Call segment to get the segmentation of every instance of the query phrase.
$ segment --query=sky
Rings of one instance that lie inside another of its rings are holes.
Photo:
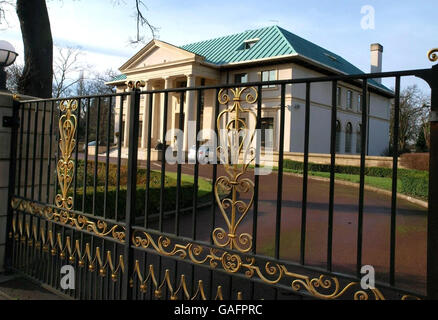
[[[380,43],[384,46],[383,59],[383,71],[390,71],[423,68],[428,68],[433,65],[427,58],[427,51],[438,46],[438,24],[435,19],[438,8],[438,2],[431,0],[406,1],[380,0],[340,0],[272,1],[251,0],[229,1],[143,0],[147,7],[145,13],[152,25],[159,28],[159,39],[178,46],[185,44],[272,25],[277,25],[340,55],[365,72],[370,72],[370,43]],[[80,47],[84,53],[80,56],[84,63],[99,71],[111,68],[116,70],[143,46],[134,47],[128,42],[136,35],[135,0],[49,0],[47,2],[54,44],[61,47]],[[19,23],[12,8],[7,16],[8,26],[2,21],[0,28],[0,39],[11,42],[19,54],[18,63],[23,62],[23,48]],[[364,19],[369,16],[370,11],[360,13],[364,6],[373,8],[374,14],[374,28],[363,28]],[[423,90],[429,88],[422,82],[410,78],[402,81],[404,86],[414,83],[418,83]],[[151,33],[145,28],[146,41],[151,39]],[[384,82],[389,88],[394,86],[392,82]]]

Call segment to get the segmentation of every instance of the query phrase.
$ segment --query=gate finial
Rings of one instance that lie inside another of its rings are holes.
[[[428,55],[428,59],[432,62],[434,62],[438,61],[438,57],[437,52],[438,52],[438,48],[434,48],[429,51],[427,55]]]

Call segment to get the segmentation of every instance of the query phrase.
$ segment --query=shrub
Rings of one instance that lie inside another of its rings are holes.
[[[151,215],[159,213],[160,205],[160,187],[151,187],[149,190],[149,215]],[[184,208],[191,207],[193,202],[193,185],[185,183],[187,184],[182,184],[180,194],[180,208]],[[136,212],[135,217],[144,216],[146,195],[146,186],[137,186],[136,191]],[[176,207],[176,186],[172,186],[170,187],[166,187],[164,197],[164,211],[173,211]],[[106,217],[114,220],[115,216],[116,187],[112,187],[108,189],[107,198],[107,208]],[[117,205],[117,219],[124,219],[126,210],[126,187],[122,187],[119,191]],[[96,193],[95,210],[99,215],[103,215],[105,196],[105,187],[99,186]],[[94,189],[92,188],[87,188],[85,204],[85,212],[92,212]],[[79,189],[77,192],[77,207],[81,207],[83,193],[83,189]],[[212,197],[201,197],[199,201],[203,202],[210,199]]]
[[[117,165],[109,163],[108,170],[107,208],[106,217],[110,219],[115,218],[115,211],[117,188]],[[161,179],[161,173],[156,171],[150,171],[149,206],[149,215],[159,213],[160,205]],[[99,215],[103,214],[105,198],[105,190],[106,164],[100,161],[97,166],[97,174],[95,202],[95,212]],[[143,216],[145,211],[146,189],[147,173],[146,169],[140,168],[137,171],[136,204],[136,216]],[[125,218],[127,183],[128,179],[127,166],[120,166],[120,181],[117,205],[117,219]],[[164,211],[172,211],[176,209],[176,204],[177,182],[175,177],[169,176],[170,174],[165,176]],[[94,186],[94,162],[88,161],[87,165],[85,205],[84,212],[91,213],[93,208]],[[184,178],[181,182],[180,197],[180,208],[192,207],[194,190],[192,181],[184,181]],[[78,168],[77,173],[78,185],[75,199],[77,208],[82,208],[84,190],[83,186],[84,168],[85,161],[78,161]],[[198,204],[211,200],[211,192],[205,189],[209,188],[202,181],[200,177],[198,189]],[[201,187],[202,182],[205,185]]]

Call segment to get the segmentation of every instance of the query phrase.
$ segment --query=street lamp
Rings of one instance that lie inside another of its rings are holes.
[[[7,67],[14,63],[18,55],[15,51],[14,47],[9,42],[2,40],[0,40],[0,90],[6,90],[6,74],[5,67]]]

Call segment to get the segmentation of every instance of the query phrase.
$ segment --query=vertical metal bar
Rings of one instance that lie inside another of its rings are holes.
[[[30,141],[31,119],[32,106],[29,102],[27,115],[28,115],[27,127],[26,140],[26,149],[25,170],[25,174],[24,187],[25,185],[24,193],[24,197],[27,198],[28,192],[29,181],[28,177],[29,165]],[[29,267],[29,254],[30,248],[26,244],[28,239],[26,231],[24,231],[24,235],[25,241],[26,241],[23,246],[24,260],[25,265],[24,266],[24,271],[27,272]],[[26,230],[27,219],[28,215],[24,212],[23,213],[22,222],[24,230]]]
[[[196,152],[194,168],[194,181],[193,188],[194,192],[193,199],[192,222],[192,239],[194,240],[196,239],[197,225],[197,217],[198,195],[198,187],[199,169],[198,152],[199,146],[199,142],[197,138],[195,144],[196,148]],[[200,117],[202,105],[202,100],[203,90],[197,90],[197,103],[196,126],[196,136],[200,130]]]
[[[217,159],[216,150],[209,150],[209,154],[213,151],[214,157],[212,167],[212,195],[211,202],[212,200],[211,211],[211,229],[210,234],[212,233],[215,227],[216,223],[216,200],[214,191],[214,187],[217,177]],[[218,96],[219,96],[220,88],[216,88],[214,97],[215,102],[214,111],[214,128],[215,136],[218,137],[218,133],[217,120],[219,114],[219,110],[220,106]],[[210,296],[212,300],[214,296],[213,277],[214,271],[210,269]],[[210,237],[210,243],[213,244],[213,239],[214,238]]]
[[[197,217],[198,195],[198,189],[199,167],[198,154],[199,146],[199,142],[196,138],[195,147],[195,156],[194,173],[193,192],[194,192],[193,196],[192,219],[192,239],[195,240],[197,231]],[[203,90],[197,90],[197,101],[196,124],[196,136],[200,130],[200,120],[201,108],[202,100]],[[193,264],[191,269],[192,287],[192,294],[194,293],[195,283],[195,267]]]
[[[327,253],[327,270],[330,271],[332,270],[332,251],[333,229],[333,220],[334,198],[335,176],[336,147],[336,134],[337,106],[337,81],[332,81],[332,101],[331,124],[331,134],[330,151],[331,155],[330,176],[329,206],[328,221]]]
[[[20,104],[17,100],[13,100],[12,111],[12,117],[14,121],[17,125],[14,125],[11,129],[11,141],[10,153],[9,176],[8,193],[7,212],[6,223],[5,246],[5,250],[4,267],[6,271],[10,271],[13,265],[13,242],[12,227],[12,223],[14,212],[11,206],[11,201],[15,193],[16,173],[17,144],[18,122]]]
[[[429,199],[427,226],[427,298],[437,300],[438,298],[438,257],[437,253],[438,249],[438,169],[437,163],[438,163],[438,91],[438,65],[435,65],[430,72],[429,84],[431,88],[431,108],[430,131],[429,176]]]
[[[285,84],[281,84],[281,92],[280,115],[280,129],[279,150],[277,186],[277,195],[276,218],[275,245],[275,258],[278,259],[280,258],[280,249],[281,217],[282,196],[283,180],[283,166],[284,144],[284,137],[285,115]]]
[[[397,199],[397,181],[398,161],[399,145],[398,147],[399,129],[400,105],[400,76],[397,76],[395,83],[395,90],[394,113],[394,117],[393,124],[394,122],[393,135],[393,164],[392,187],[391,210],[390,242],[390,268],[389,272],[390,276],[389,278],[390,285],[395,285],[395,256],[396,234],[396,221]]]
[[[96,136],[96,142],[94,160],[94,180],[93,189],[94,187],[93,196],[93,201],[92,214],[96,216],[96,205],[97,205],[96,201],[98,177],[98,160],[99,142],[100,120],[101,98],[97,97],[98,102],[97,105],[97,115]]]
[[[43,108],[42,129],[40,145],[40,153],[39,180],[38,201],[41,201],[42,197],[42,187],[43,169],[44,155],[45,137],[45,133],[46,127],[45,129],[46,115],[46,109],[47,105],[46,101],[44,101]],[[49,187],[47,184],[47,188]]]
[[[148,120],[148,130],[147,153],[146,176],[145,204],[144,221],[144,227],[147,228],[148,226],[149,204],[150,186],[151,157],[151,145],[152,123],[153,100],[153,93],[150,93],[149,96]]]
[[[118,140],[117,167],[116,187],[115,206],[115,218],[116,222],[118,220],[119,202],[120,183],[121,167],[121,159],[122,137],[122,133],[123,125],[122,127],[123,119],[123,99],[121,95],[120,98],[119,120],[118,133],[119,131]]]
[[[166,139],[167,120],[168,110],[168,92],[164,92],[164,97],[163,124],[162,122],[163,127],[162,138],[163,147],[161,161],[161,165],[160,196],[159,219],[159,229],[162,233],[163,229],[164,209],[165,187],[165,175],[166,163],[165,158],[166,142],[165,137]],[[161,258],[160,261],[161,263]]]
[[[183,149],[184,132],[181,136],[181,129],[184,125],[184,99],[186,91],[181,91],[180,95],[179,118],[178,127],[180,131],[179,132],[177,143],[178,156],[177,165],[177,180],[176,197],[175,220],[174,232],[177,237],[179,234],[179,221],[181,197],[181,160],[182,158],[180,153],[183,152],[182,147]],[[178,261],[175,261],[174,266],[174,272],[175,286],[177,285],[178,279]]]
[[[126,232],[126,241],[124,250],[125,266],[125,272],[123,275],[123,299],[128,300],[132,300],[132,291],[129,285],[129,281],[133,271],[133,263],[134,253],[131,247],[132,224],[135,220],[136,206],[137,166],[138,148],[139,114],[140,95],[138,90],[134,89],[130,94],[130,117],[129,121],[130,125],[129,129],[128,172],[128,178],[126,200]]]
[[[306,82],[306,89],[305,112],[305,121],[304,144],[304,153],[303,176],[302,204],[301,228],[300,241],[300,262],[303,266],[305,263],[306,228],[307,216],[307,202],[308,180],[308,164],[309,154],[310,114],[310,110],[311,98],[310,94],[311,84],[310,82]]]
[[[45,200],[49,204],[51,184],[51,173],[52,151],[53,137],[54,107],[54,103],[52,100],[50,103],[50,113],[49,136],[49,148],[47,160],[47,178],[46,183],[47,187],[46,198]],[[49,274],[51,267],[50,258],[47,259],[46,272],[45,281],[48,285],[50,280]],[[46,219],[44,225],[45,230],[44,230],[46,238],[48,240],[48,235],[50,224]],[[46,256],[50,254],[47,253]]]
[[[53,132],[54,112],[54,104],[52,100],[51,105],[50,117],[49,134],[49,152],[48,156],[47,173],[47,182],[46,180],[47,186],[46,203],[48,203],[49,202],[50,194],[51,171],[52,154],[53,136]]]
[[[17,195],[21,195],[21,179],[22,169],[23,149],[23,145],[24,125],[24,104],[20,104],[21,109],[20,126],[20,140],[19,145],[18,168]]]
[[[160,232],[163,232],[164,208],[165,186],[165,162],[166,140],[167,119],[168,111],[168,92],[164,93],[163,117],[163,124],[162,122],[163,127],[162,138],[161,136],[163,147],[161,161],[161,165],[160,188],[160,195],[159,216],[159,228]],[[163,257],[159,256],[158,273],[158,278],[161,279],[162,271],[162,258]]]
[[[59,148],[60,134],[59,130],[57,130],[55,136],[56,137],[55,140],[57,143],[55,149],[55,169],[56,171],[57,164],[60,157],[59,154],[60,150]],[[53,201],[55,201],[56,194],[58,193],[58,178],[55,170],[54,192],[54,197]],[[60,108],[59,105],[57,109],[58,117],[58,122],[62,114],[61,113]]]
[[[80,97],[77,101],[78,104],[77,109],[77,120],[75,136],[76,145],[75,149],[75,153],[74,158],[75,156],[74,165],[74,172],[73,193],[73,207],[76,211],[77,207],[77,201],[76,197],[77,193],[77,182],[78,178],[77,175],[78,163],[78,159],[79,143],[78,145],[79,139],[79,133],[81,110],[81,100]]]
[[[31,104],[29,104],[28,107],[28,119],[27,124],[26,143],[26,151],[25,170],[25,176],[24,187],[25,185],[24,191],[24,195],[25,199],[27,197],[28,181],[28,173],[29,159],[30,139],[30,134],[31,114]]]
[[[180,212],[181,192],[181,161],[177,161],[177,183],[176,198],[175,221],[175,225],[174,229],[175,231],[175,235],[179,236],[179,216]],[[180,94],[179,120],[179,131],[184,125],[184,103],[185,91],[181,91]],[[184,140],[183,133],[177,141],[178,155],[182,152],[182,140]],[[175,280],[177,275],[175,270]]]
[[[252,252],[255,254],[257,251],[257,240],[258,218],[258,209],[259,187],[259,175],[255,173],[254,180],[254,192],[253,215],[253,224],[252,229],[253,245]],[[261,130],[261,118],[262,96],[262,87],[260,84],[257,89],[258,90],[257,113],[256,126],[255,130]],[[257,145],[256,148],[255,163],[255,167],[257,171],[260,166],[261,145]],[[261,142],[261,139],[257,139],[256,143]],[[259,131],[258,138],[262,132]],[[255,284],[252,281],[251,284]]]
[[[362,99],[361,101],[362,107],[361,142],[360,172],[359,195],[358,221],[357,242],[357,253],[356,274],[359,279],[361,277],[362,257],[363,231],[363,220],[364,198],[365,171],[365,166],[367,127],[367,85],[368,87],[367,79],[363,79],[362,86]]]
[[[37,102],[35,106],[34,126],[33,131],[34,136],[33,137],[33,150],[32,169],[32,173],[31,184],[32,182],[31,189],[31,199],[34,200],[35,190],[35,179],[36,175],[35,172],[36,166],[36,162],[37,142],[38,124],[39,102]],[[32,217],[31,220],[33,220]]]
[[[91,98],[88,98],[87,105],[86,115],[85,136],[85,144],[84,163],[84,167],[83,172],[84,170],[83,183],[83,190],[82,207],[82,211],[85,212],[86,211],[87,195],[87,179],[88,157],[88,150],[89,128],[90,111],[91,103]]]
[[[255,164],[254,187],[254,201],[253,205],[252,230],[253,244],[252,251],[255,255],[257,252],[257,241],[258,219],[258,210],[259,188],[259,174],[255,171],[259,170],[260,165],[261,147],[261,131],[256,131],[261,129],[261,117],[262,95],[262,85],[258,85],[257,89],[258,95],[257,105],[256,128],[255,126],[256,132]],[[254,299],[255,287],[255,283],[252,281],[250,281],[250,295],[251,299]]]
[[[104,204],[104,210],[103,214],[104,218],[107,218],[108,214],[108,204],[107,206],[108,198],[108,189],[109,167],[109,158],[110,148],[111,118],[111,109],[112,97],[109,97],[108,111],[107,126],[107,137],[106,141],[107,145],[106,152],[106,158],[105,165],[106,163],[105,172],[105,183]]]
[[[35,109],[33,128],[33,143],[32,166],[31,190],[30,198],[35,201],[35,190],[36,166],[37,146],[38,130],[38,126],[39,108],[40,102],[36,102]],[[36,269],[34,263],[36,254],[36,250],[34,250],[33,246],[29,246],[29,267],[32,271]],[[32,232],[35,222],[38,222],[40,220],[32,215],[29,215],[29,228],[30,232],[29,236],[28,243],[33,243]],[[40,224],[38,223],[38,228]]]

